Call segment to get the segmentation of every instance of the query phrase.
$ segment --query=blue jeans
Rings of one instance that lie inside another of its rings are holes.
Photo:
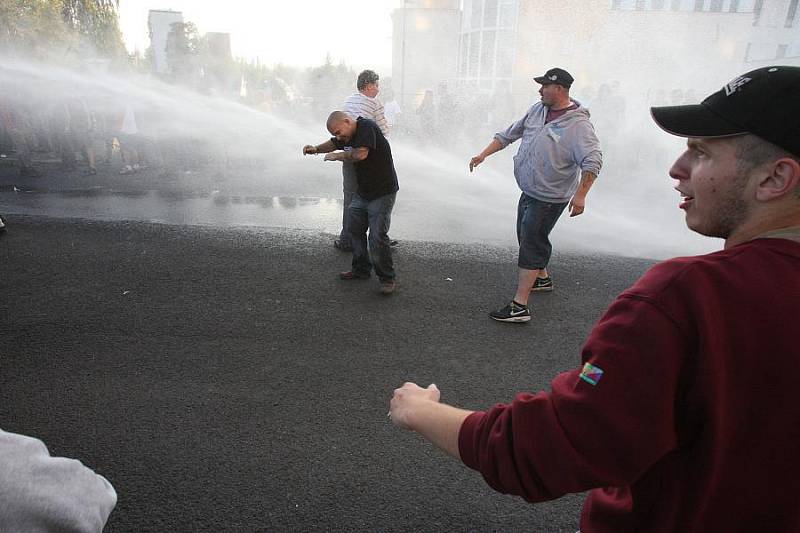
[[[392,252],[388,235],[396,193],[388,194],[370,201],[365,200],[355,192],[348,208],[349,220],[349,227],[353,250],[352,271],[357,274],[369,274],[373,268],[380,281],[392,281],[395,277],[393,265]],[[367,242],[367,230],[369,230],[369,238]],[[369,242],[369,251],[366,247]]]
[[[549,239],[549,235],[568,203],[553,203],[541,201],[522,193],[518,204],[517,233],[519,245],[518,267],[528,270],[539,270],[547,267],[552,251],[552,246]]]
[[[342,166],[343,176],[343,208],[342,227],[339,238],[340,243],[345,247],[351,246],[351,240],[349,226],[349,215],[348,208],[357,189],[357,177],[354,163],[345,161]]]

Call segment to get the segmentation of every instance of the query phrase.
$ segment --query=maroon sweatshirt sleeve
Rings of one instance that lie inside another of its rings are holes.
[[[626,293],[619,297],[596,325],[582,351],[582,362],[593,365],[583,380],[579,369],[560,374],[552,382],[550,392],[519,394],[511,404],[497,405],[485,412],[475,412],[464,421],[459,434],[459,450],[463,463],[481,473],[488,484],[497,491],[521,496],[530,501],[541,501],[598,487],[627,485],[639,477],[646,469],[676,446],[675,413],[675,395],[687,341],[687,333],[651,300],[633,293]]]

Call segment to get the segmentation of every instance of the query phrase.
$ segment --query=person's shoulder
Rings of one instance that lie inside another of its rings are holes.
[[[527,113],[528,114],[530,115],[538,113],[546,113],[547,109],[545,105],[540,101],[538,101],[531,105]]]
[[[375,140],[369,140],[379,137],[378,133],[382,135],[379,125],[373,120],[363,116],[359,116],[356,121],[357,127],[354,139],[354,142],[358,144],[374,144]]]
[[[368,117],[362,116],[357,117],[357,123],[364,128],[371,129],[376,129],[380,130],[378,125],[374,119]]]
[[[702,255],[678,257],[661,262],[650,268],[626,293],[654,296],[677,289],[681,291],[693,292],[699,284],[706,283],[718,284],[714,282],[740,271],[743,263],[764,260],[765,255],[786,250],[792,251],[800,259],[800,244],[783,239],[755,239],[727,249]]]

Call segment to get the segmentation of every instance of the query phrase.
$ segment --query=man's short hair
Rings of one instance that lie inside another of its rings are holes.
[[[736,149],[737,167],[740,173],[744,174],[749,172],[759,166],[779,159],[786,158],[792,159],[800,164],[800,157],[796,156],[788,151],[757,136],[750,134],[745,135],[730,137]],[[796,196],[800,199],[800,186],[796,191]]]
[[[750,134],[738,136],[730,138],[734,141],[736,148],[736,155],[740,168],[751,169],[766,163],[783,158],[790,158],[800,162],[800,157],[795,156],[784,149],[754,135]]]
[[[331,129],[334,125],[346,119],[351,118],[346,113],[342,111],[336,110],[331,113],[328,118],[326,124],[327,129]]]
[[[357,89],[360,91],[366,88],[367,85],[379,82],[379,78],[378,74],[371,70],[364,70],[358,75],[357,82]]]

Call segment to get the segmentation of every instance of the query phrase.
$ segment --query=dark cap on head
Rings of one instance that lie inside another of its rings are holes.
[[[652,117],[659,126],[669,133],[682,137],[703,138],[723,137],[751,133],[783,149],[796,156],[800,156],[800,67],[772,66],[754,70],[735,78],[718,91],[709,96],[699,104],[651,108]]]
[[[536,82],[543,85],[552,84],[558,84],[568,89],[574,81],[574,79],[567,71],[560,68],[553,68],[549,70],[542,76],[533,78]]]

